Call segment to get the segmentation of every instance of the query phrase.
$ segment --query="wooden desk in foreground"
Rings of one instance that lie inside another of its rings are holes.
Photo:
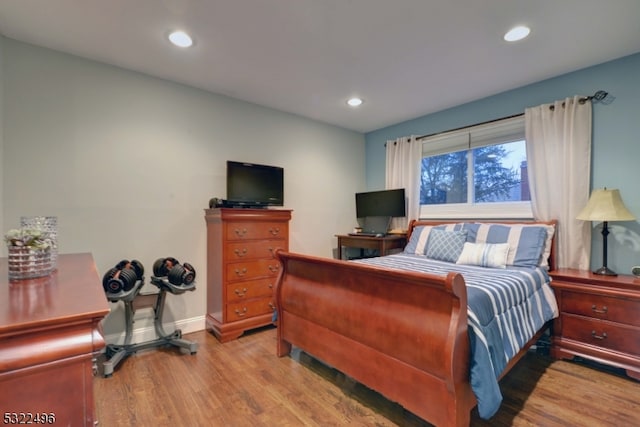
[[[93,391],[93,371],[95,354],[106,345],[99,329],[99,323],[110,311],[92,255],[88,253],[59,255],[57,270],[47,277],[17,281],[8,281],[7,258],[0,259],[0,410],[5,424],[48,424],[78,426],[93,426],[95,421]]]

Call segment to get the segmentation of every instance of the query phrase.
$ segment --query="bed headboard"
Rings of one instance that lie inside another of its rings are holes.
[[[467,223],[487,223],[511,225],[552,225],[556,231],[553,235],[551,245],[551,249],[548,261],[549,265],[549,270],[556,270],[555,250],[557,231],[557,221],[555,220],[546,221],[524,220],[412,220],[409,225],[407,236],[407,240],[408,242],[415,227],[422,226],[435,226],[444,224]]]

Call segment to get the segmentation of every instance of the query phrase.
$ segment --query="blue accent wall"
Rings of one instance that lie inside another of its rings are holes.
[[[599,90],[608,91],[610,97],[605,103],[593,102],[593,138],[591,183],[593,188],[618,188],[627,207],[637,217],[636,221],[612,223],[609,237],[608,260],[609,267],[621,274],[629,274],[631,266],[640,265],[640,171],[640,53],[566,74],[394,125],[365,134],[366,148],[366,181],[368,190],[383,189],[385,182],[385,142],[402,136],[430,134],[522,113],[526,108],[577,95],[591,95]],[[595,268],[602,265],[602,240],[600,224],[594,224],[591,265]]]

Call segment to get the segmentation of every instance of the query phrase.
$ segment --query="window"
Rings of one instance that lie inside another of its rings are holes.
[[[424,139],[421,178],[421,218],[532,218],[527,172],[526,145],[524,134],[524,116],[515,117],[435,135]]]

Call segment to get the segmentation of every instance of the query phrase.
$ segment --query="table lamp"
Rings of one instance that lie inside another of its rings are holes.
[[[580,220],[591,221],[603,221],[602,233],[603,239],[603,266],[592,272],[595,274],[611,276],[616,276],[616,273],[607,267],[607,237],[609,233],[608,226],[608,221],[626,221],[635,220],[634,216],[625,206],[622,200],[618,189],[597,189],[593,191],[587,204],[576,218]]]

